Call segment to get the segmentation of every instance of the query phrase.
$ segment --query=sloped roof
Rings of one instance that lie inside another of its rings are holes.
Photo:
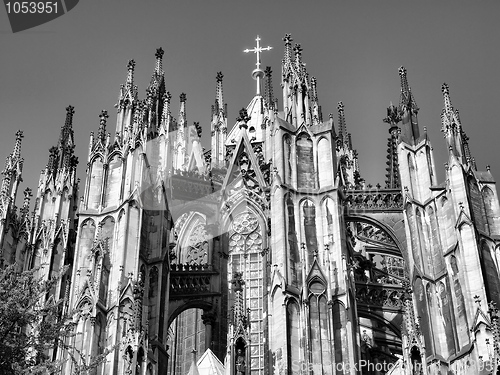
[[[198,369],[197,364],[193,361],[190,367],[189,371],[187,375],[200,375],[200,373]]]
[[[224,375],[225,371],[224,365],[222,363],[214,354],[210,349],[207,349],[197,362],[198,370],[199,375]]]

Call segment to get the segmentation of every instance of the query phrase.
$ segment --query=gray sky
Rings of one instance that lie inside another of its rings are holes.
[[[56,143],[65,118],[65,107],[70,104],[75,106],[74,124],[77,155],[80,159],[79,178],[84,181],[90,131],[98,129],[100,110],[105,109],[109,111],[108,129],[113,135],[119,86],[125,82],[127,60],[136,59],[136,81],[142,99],[154,68],[156,48],[163,47],[167,89],[173,94],[172,111],[177,117],[180,93],[187,93],[187,118],[189,123],[199,120],[204,132],[204,147],[209,148],[210,108],[215,98],[215,74],[221,70],[224,75],[224,99],[228,103],[230,126],[234,124],[239,109],[246,106],[255,93],[255,84],[251,77],[256,58],[241,51],[255,45],[256,34],[260,35],[263,46],[272,45],[274,49],[261,55],[263,67],[270,65],[274,73],[274,92],[281,110],[280,65],[283,54],[283,35],[290,32],[295,43],[300,43],[309,74],[317,78],[320,103],[325,119],[330,112],[336,114],[337,101],[344,101],[348,130],[359,153],[361,173],[368,183],[384,182],[388,125],[382,122],[390,102],[398,103],[400,91],[398,69],[402,64],[407,68],[409,82],[419,107],[419,124],[426,127],[434,149],[437,170],[441,181],[444,177],[443,164],[448,156],[440,127],[440,115],[443,104],[440,84],[448,82],[453,106],[459,109],[463,125],[470,139],[470,148],[480,170],[491,163],[493,175],[500,180],[498,141],[500,131],[496,111],[500,98],[499,49],[500,23],[500,3],[496,1],[467,2],[455,1],[422,1],[418,2],[386,1],[347,2],[327,1],[171,1],[164,5],[158,1],[89,1],[82,1],[69,13],[47,24],[16,34],[11,33],[5,10],[0,10],[0,161],[10,153],[17,129],[24,130],[22,155],[25,159],[23,188],[36,188],[40,171],[48,160],[48,149]]]

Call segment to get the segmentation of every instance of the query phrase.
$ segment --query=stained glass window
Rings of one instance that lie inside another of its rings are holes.
[[[264,290],[263,279],[264,265],[262,251],[263,240],[261,227],[256,215],[249,211],[244,211],[236,216],[232,223],[230,232],[229,245],[229,251],[230,257],[228,271],[228,280],[232,280],[232,277],[235,272],[242,272],[245,283],[244,288],[244,292],[246,307],[250,309],[250,338],[251,342],[249,343],[251,375],[262,375],[264,372],[264,335],[263,328]]]

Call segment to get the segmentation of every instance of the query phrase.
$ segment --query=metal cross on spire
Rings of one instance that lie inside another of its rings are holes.
[[[257,36],[256,41],[256,45],[257,46],[252,49],[245,49],[243,52],[247,53],[252,52],[256,53],[256,69],[252,72],[252,76],[256,81],[257,79],[257,95],[260,95],[260,79],[264,77],[264,71],[260,68],[261,62],[260,57],[260,53],[263,51],[267,51],[272,49],[273,48],[269,46],[265,47],[261,47],[260,44],[260,40],[261,40],[259,36]]]

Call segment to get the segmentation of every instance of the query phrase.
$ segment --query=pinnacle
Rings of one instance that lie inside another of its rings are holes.
[[[155,56],[157,59],[161,59],[162,58],[164,54],[164,50],[161,47],[157,49],[156,50]]]

